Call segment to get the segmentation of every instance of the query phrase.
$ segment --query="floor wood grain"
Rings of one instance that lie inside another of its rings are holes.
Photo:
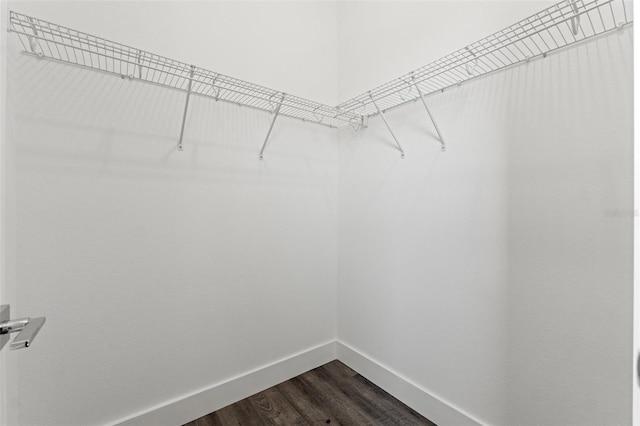
[[[375,385],[341,362],[336,360],[233,404],[188,423],[183,426],[286,425],[323,425],[330,424],[336,426],[366,425],[435,426],[435,424],[422,416]]]

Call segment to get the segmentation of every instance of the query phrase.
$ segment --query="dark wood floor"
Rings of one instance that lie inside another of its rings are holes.
[[[402,426],[421,425],[436,426],[434,424],[339,361],[334,361],[329,363],[191,422],[184,426],[279,425],[395,425]]]

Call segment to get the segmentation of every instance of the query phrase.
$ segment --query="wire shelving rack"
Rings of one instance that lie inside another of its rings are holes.
[[[274,115],[260,153],[261,159],[278,114],[335,128],[350,125],[357,130],[366,125],[366,118],[380,114],[404,159],[404,151],[384,115],[387,110],[420,99],[440,138],[441,148],[445,151],[445,141],[425,100],[425,96],[459,85],[469,80],[540,57],[546,57],[549,53],[609,32],[621,29],[633,22],[632,0],[562,0],[562,1],[467,46],[333,107],[188,64],[33,17],[11,11],[9,15],[9,31],[16,33],[26,53],[48,59],[185,91],[187,95],[178,150],[182,150],[184,127],[190,95],[195,94],[270,112]]]
[[[357,113],[362,116],[372,116],[389,109],[459,84],[471,79],[538,57],[545,57],[551,52],[625,26],[633,21],[632,3],[630,0],[564,0],[506,28],[443,57],[342,103],[337,106],[341,111]]]
[[[338,127],[362,119],[353,113],[344,112],[334,107],[282,92],[216,72],[201,68],[142,50],[33,17],[10,11],[9,18],[9,29],[17,35],[26,53],[57,61],[117,75],[123,78],[136,79],[241,105],[272,112],[280,105],[279,114],[332,127]]]

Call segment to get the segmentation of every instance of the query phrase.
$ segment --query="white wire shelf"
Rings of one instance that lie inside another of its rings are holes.
[[[468,80],[541,56],[545,57],[548,53],[622,27],[632,23],[632,2],[628,0],[564,0],[556,4],[489,36],[415,70],[344,102],[336,106],[340,111],[354,113],[361,116],[371,116],[422,97],[462,83]]]
[[[16,33],[26,53],[61,62],[117,75],[123,78],[135,79],[274,113],[274,119],[279,114],[335,128],[350,125],[358,129],[364,122],[364,117],[372,116],[406,103],[462,83],[468,80],[515,65],[617,29],[632,23],[632,0],[564,0],[519,22],[428,64],[333,107],[208,70],[12,11],[9,15],[9,30]],[[402,149],[396,138],[396,143],[402,153]],[[442,149],[446,149],[441,137]]]
[[[168,58],[26,15],[10,11],[9,20],[9,30],[17,34],[25,52],[49,59],[117,75],[123,78],[136,79],[188,92],[190,86],[191,93],[258,109],[274,112],[281,101],[279,114],[332,127],[337,127],[361,121],[361,117],[351,113],[342,112],[337,108],[292,95]]]

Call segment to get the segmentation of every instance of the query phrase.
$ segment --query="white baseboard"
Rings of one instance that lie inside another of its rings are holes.
[[[172,426],[181,425],[231,404],[336,359],[336,341],[331,341],[290,356],[241,375],[210,386],[166,402],[113,422],[109,426]]]
[[[426,391],[416,384],[366,355],[342,342],[331,341],[309,349],[224,381],[149,408],[111,423],[107,426],[171,426],[182,425],[310,370],[337,359],[344,363],[381,388],[440,426],[482,426],[480,422],[461,410]]]
[[[483,424],[459,409],[426,391],[416,384],[385,366],[344,343],[336,341],[337,359],[390,394],[427,418],[440,426],[465,426],[469,425],[478,426]]]

